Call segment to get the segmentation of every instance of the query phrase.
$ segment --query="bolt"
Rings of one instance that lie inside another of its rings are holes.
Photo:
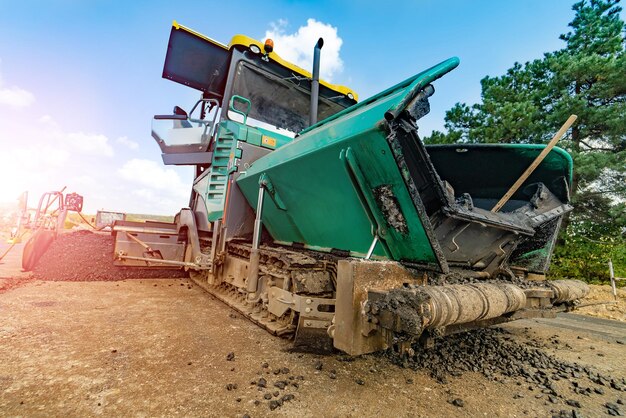
[[[305,312],[310,313],[311,312],[311,308],[307,307],[305,310]]]
[[[305,303],[310,305],[312,302],[312,300],[311,299],[307,299],[306,301],[307,302]]]
[[[306,321],[305,324],[305,326],[309,327],[313,324],[309,321]]]

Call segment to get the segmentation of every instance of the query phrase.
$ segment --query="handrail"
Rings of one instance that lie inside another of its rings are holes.
[[[369,202],[374,198],[366,185],[366,180],[359,166],[351,146],[340,151],[340,160],[344,162],[349,178],[359,200],[369,220],[372,227],[372,233],[376,241],[377,237],[387,256],[391,257],[391,253],[385,241],[385,236],[387,233],[385,226],[385,222],[378,208]],[[373,249],[373,247],[368,252],[370,256]],[[369,195],[370,199],[365,195]]]

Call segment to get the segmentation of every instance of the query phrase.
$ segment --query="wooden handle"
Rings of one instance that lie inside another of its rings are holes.
[[[498,212],[519,188],[524,182],[534,171],[553,148],[565,133],[577,119],[577,115],[571,115],[542,151],[525,171],[491,210],[491,212]]]
[[[152,251],[150,247],[145,243],[139,239],[128,232],[126,232],[127,237],[134,241],[138,244],[145,248],[148,251]]]

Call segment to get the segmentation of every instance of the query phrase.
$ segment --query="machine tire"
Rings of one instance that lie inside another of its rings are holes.
[[[54,239],[54,231],[44,230],[38,230],[31,236],[24,246],[22,257],[22,267],[24,271],[31,271],[48,248]]]

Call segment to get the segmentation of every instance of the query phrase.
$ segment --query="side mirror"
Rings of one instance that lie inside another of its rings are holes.
[[[173,113],[176,115],[182,115],[186,117],[184,118],[188,118],[188,115],[186,111],[180,107],[179,106],[175,106],[173,110]]]
[[[173,110],[173,114],[171,115],[156,115],[155,114],[154,119],[161,120],[186,120],[188,119],[188,115],[186,111],[178,106],[175,106]]]

